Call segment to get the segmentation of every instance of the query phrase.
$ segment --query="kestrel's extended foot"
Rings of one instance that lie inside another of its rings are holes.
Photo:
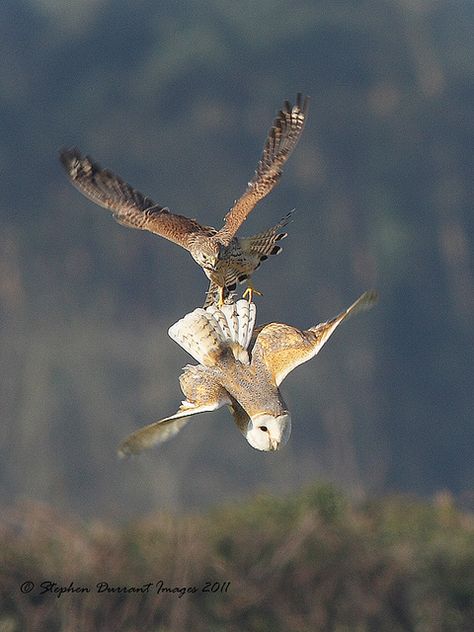
[[[248,282],[248,286],[244,292],[243,294],[243,298],[247,298],[247,299],[249,303],[253,302],[253,295],[263,296],[263,293],[256,289],[253,285],[249,279]]]

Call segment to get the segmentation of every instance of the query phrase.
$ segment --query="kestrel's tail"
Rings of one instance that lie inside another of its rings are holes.
[[[283,239],[287,236],[286,232],[280,233],[279,230],[288,224],[294,211],[290,211],[280,222],[271,228],[250,237],[245,237],[239,239],[243,252],[259,256],[260,262],[267,259],[271,255],[279,254],[282,250],[281,246],[277,245],[277,242]],[[259,263],[257,267],[261,264]]]
[[[294,211],[290,211],[278,224],[262,232],[252,236],[239,238],[240,246],[244,255],[255,261],[253,272],[259,268],[262,262],[266,260],[269,256],[279,254],[283,248],[277,243],[288,236],[286,232],[279,232],[279,230],[288,224]],[[250,276],[249,274],[238,274],[237,270],[230,268],[225,280],[224,297],[226,299],[231,291],[235,290],[237,283],[242,283],[247,280]],[[205,308],[217,302],[218,285],[211,281],[206,295],[206,299],[203,307]]]
[[[249,361],[247,350],[255,323],[256,311],[255,305],[242,299],[230,305],[224,305],[219,309],[213,305],[205,309],[199,307],[175,323],[168,331],[170,337],[202,365],[207,366],[215,366],[221,357],[230,349],[236,359],[248,365]]]

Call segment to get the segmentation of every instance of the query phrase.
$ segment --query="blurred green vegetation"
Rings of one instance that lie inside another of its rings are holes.
[[[282,493],[318,478],[338,483],[355,498],[370,492],[406,490],[426,495],[446,487],[472,504],[474,442],[472,377],[474,373],[473,188],[474,4],[467,0],[383,0],[379,2],[341,0],[163,2],[108,0],[68,3],[52,0],[5,0],[0,7],[0,418],[0,500],[7,503],[19,496],[41,499],[67,510],[113,518],[148,511],[150,507],[174,509],[204,506],[261,489]],[[281,454],[263,455],[250,450],[224,411],[195,420],[175,441],[128,464],[115,461],[115,446],[129,431],[174,411],[180,399],[177,376],[187,358],[166,336],[167,327],[203,301],[206,278],[185,252],[157,237],[118,226],[107,213],[85,200],[67,182],[56,158],[59,147],[75,145],[174,211],[216,226],[251,176],[276,109],[299,90],[311,96],[309,123],[276,191],[252,213],[241,233],[250,235],[276,223],[290,208],[297,208],[282,255],[261,267],[254,282],[266,294],[258,303],[260,323],[276,320],[304,327],[328,319],[371,286],[380,290],[379,307],[340,329],[318,358],[291,375],[283,386],[294,418],[292,440]]]
[[[259,496],[240,504],[229,504],[198,514],[177,515],[160,513],[120,527],[66,517],[46,505],[35,503],[22,503],[3,511],[0,523],[0,629],[12,632],[40,630],[105,630],[178,632],[191,629],[204,632],[235,631],[284,632],[324,631],[391,632],[465,632],[474,626],[474,516],[458,510],[449,492],[439,493],[431,503],[397,495],[355,504],[333,486],[311,486],[290,497]],[[145,593],[98,593],[97,583],[106,581],[109,587],[139,588],[151,584]],[[90,588],[90,593],[43,593],[42,582],[55,582],[56,587]],[[198,588],[194,594],[157,592],[157,582],[171,588]],[[19,588],[26,582],[35,582],[32,591],[24,595]],[[207,582],[218,592],[202,592]],[[220,589],[229,581],[227,592]]]

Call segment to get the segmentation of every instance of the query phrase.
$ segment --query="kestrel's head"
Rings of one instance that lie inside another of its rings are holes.
[[[194,247],[191,253],[196,262],[207,272],[215,272],[221,255],[221,244],[218,243],[207,237]]]
[[[256,449],[264,451],[274,451],[278,450],[286,444],[291,434],[291,418],[288,412],[276,417],[268,414],[260,414],[255,416],[249,420],[245,434],[246,438],[250,445]]]

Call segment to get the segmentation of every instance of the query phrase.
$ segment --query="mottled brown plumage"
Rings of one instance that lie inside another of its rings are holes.
[[[69,178],[76,188],[95,203],[112,211],[114,218],[123,225],[152,232],[165,238],[185,248],[202,268],[211,282],[207,293],[206,306],[217,298],[220,305],[227,293],[235,288],[237,283],[248,279],[263,260],[282,251],[277,242],[287,234],[277,232],[288,222],[288,216],[274,227],[252,237],[238,239],[236,232],[258,202],[272,190],[279,180],[283,166],[294,148],[304,127],[308,100],[298,93],[296,103],[293,107],[287,100],[277,116],[269,133],[254,177],[249,183],[245,192],[234,204],[225,217],[224,225],[220,230],[200,224],[196,220],[172,213],[135,189],[110,171],[101,167],[87,156],[82,156],[76,148],[61,151],[60,158]],[[249,280],[249,288],[253,288]]]

